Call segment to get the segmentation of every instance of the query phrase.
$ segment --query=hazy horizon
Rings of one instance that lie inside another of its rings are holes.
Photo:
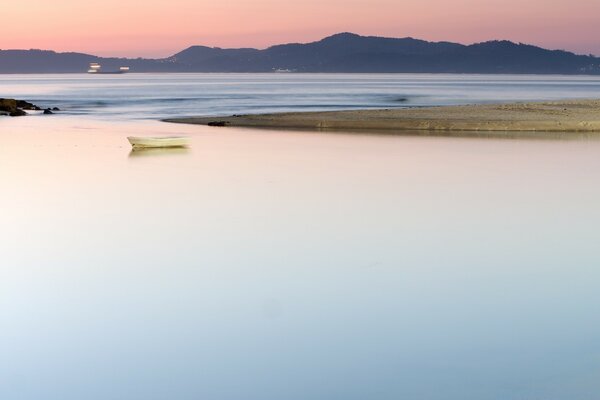
[[[472,42],[463,42],[440,39],[441,40],[430,40],[410,35],[406,36],[394,36],[371,34],[363,34],[355,32],[346,31],[334,32],[311,40],[282,42],[274,43],[264,46],[221,46],[209,43],[191,43],[179,48],[165,50],[159,55],[118,54],[118,51],[94,52],[90,51],[69,49],[59,50],[55,48],[24,47],[22,48],[0,48],[0,51],[5,50],[33,50],[54,51],[60,53],[83,53],[102,57],[135,58],[139,57],[151,59],[154,58],[158,59],[172,56],[188,48],[195,46],[204,46],[214,48],[236,49],[245,48],[252,48],[262,50],[275,46],[280,45],[296,43],[305,44],[316,42],[328,37],[339,34],[348,33],[355,34],[366,37],[374,37],[400,39],[409,38],[431,42],[449,42],[458,43],[464,45],[470,45],[483,42],[508,40],[515,43],[519,43],[536,46],[550,50],[561,50],[583,55],[591,54],[600,58],[600,50],[597,54],[586,52],[582,52],[575,50],[564,48],[560,48],[546,47],[539,44],[503,38],[491,38],[484,40]]]
[[[217,3],[198,2],[194,0],[174,0],[167,4],[156,0],[147,0],[142,7],[116,0],[105,0],[101,3],[68,1],[59,3],[33,0],[25,7],[10,7],[3,9],[3,22],[0,28],[2,49],[47,49],[62,52],[82,52],[101,56],[161,58],[193,45],[229,48],[243,47],[265,48],[275,44],[314,41],[338,32],[353,32],[362,35],[392,37],[413,37],[430,41],[449,41],[466,44],[501,39],[531,44],[546,48],[566,50],[581,54],[600,54],[600,30],[595,21],[600,12],[600,2],[593,0],[578,0],[575,7],[572,1],[559,0],[549,4],[540,0],[534,0],[526,4],[513,0],[480,2],[473,0],[456,0],[452,2],[437,0],[375,0],[368,3],[358,1],[328,0],[283,3],[270,0],[249,3],[242,0],[228,0]]]

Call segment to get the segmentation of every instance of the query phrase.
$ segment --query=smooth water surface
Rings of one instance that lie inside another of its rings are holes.
[[[0,119],[0,400],[191,400],[286,399],[593,400],[600,392],[600,253],[598,246],[600,219],[600,141],[594,136],[565,136],[562,140],[440,137],[378,134],[242,130],[168,124],[149,120],[156,108],[120,114],[118,105],[92,109],[83,117],[76,106],[61,115]],[[189,150],[131,152],[126,136],[187,134],[193,143]],[[48,99],[71,98],[82,90],[58,85],[48,90]],[[211,102],[216,109],[237,112],[228,100]],[[23,91],[47,87],[20,82],[14,86]]]
[[[600,76],[501,75],[395,74],[272,74],[143,74],[109,75],[70,74],[58,75],[0,75],[0,95],[28,100],[45,107],[59,107],[69,114],[85,115],[89,118],[136,119],[156,119],[177,116],[202,115],[224,115],[269,112],[429,106],[481,103],[562,99],[567,98],[600,98]]]
[[[598,227],[600,223],[600,142],[596,136],[565,135],[562,140],[437,137],[383,134],[266,131],[171,125],[154,121],[160,117],[260,112],[392,107],[600,97],[600,78],[545,76],[274,74],[135,74],[120,76],[57,75],[0,75],[0,94],[63,109],[60,115],[0,119],[0,400],[318,399],[593,400],[600,391],[600,318]],[[130,152],[127,135],[190,135],[193,146],[188,150]]]

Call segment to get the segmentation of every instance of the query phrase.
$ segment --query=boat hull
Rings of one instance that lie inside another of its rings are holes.
[[[153,148],[183,148],[189,146],[189,139],[185,137],[127,137],[128,140],[134,149]]]

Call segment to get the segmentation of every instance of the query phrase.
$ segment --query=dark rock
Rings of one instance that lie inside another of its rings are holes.
[[[57,107],[53,107],[52,110],[53,111],[62,111]]]
[[[15,111],[17,108],[17,101],[13,99],[0,99],[0,111],[4,111],[9,113]]]
[[[43,114],[47,115],[52,114],[54,114],[52,110],[49,108],[47,109],[45,109],[43,113]]]
[[[0,115],[19,116],[23,116],[28,114],[23,110],[41,110],[41,108],[33,104],[26,101],[21,100],[9,99],[0,99]]]
[[[28,114],[26,112],[18,108],[13,111],[11,111],[9,112],[9,116],[13,117],[24,116]]]
[[[207,124],[208,126],[219,127],[223,127],[228,125],[230,123],[227,121],[212,121]]]
[[[21,109],[24,110],[40,110],[38,109],[40,108],[35,105],[26,101],[20,100],[16,100],[16,107]]]

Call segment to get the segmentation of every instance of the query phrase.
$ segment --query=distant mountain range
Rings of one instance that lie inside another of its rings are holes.
[[[103,70],[115,70],[122,66],[129,66],[132,72],[343,72],[361,73],[365,72],[448,73],[575,74],[591,74],[600,75],[600,58],[589,55],[580,55],[560,50],[549,50],[534,46],[506,41],[491,41],[469,45],[446,42],[431,42],[410,38],[365,37],[350,33],[340,33],[312,43],[278,45],[262,50],[250,48],[228,49],[194,46],[184,50],[170,57],[161,59],[146,59],[106,58],[80,53],[59,53],[41,50],[0,50],[0,73],[68,73],[85,72],[91,62],[101,63]]]

